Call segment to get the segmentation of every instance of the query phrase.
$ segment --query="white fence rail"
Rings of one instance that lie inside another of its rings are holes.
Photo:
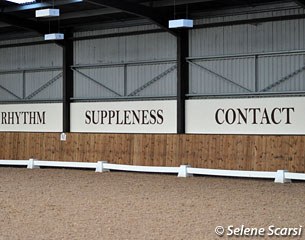
[[[182,165],[179,167],[167,167],[145,166],[128,165],[118,164],[111,164],[104,161],[100,161],[96,163],[86,162],[72,162],[50,161],[44,161],[33,159],[27,160],[0,160],[0,165],[15,166],[25,166],[30,169],[38,168],[43,167],[53,167],[74,168],[78,168],[95,169],[96,172],[106,172],[112,170],[125,171],[138,172],[161,173],[173,173],[178,174],[178,177],[187,177],[195,174],[200,175],[230,177],[255,178],[274,179],[274,181],[278,183],[282,183],[291,182],[291,180],[305,180],[305,173],[292,173],[285,170],[278,170],[277,172],[259,171],[226,170],[215,169],[193,168],[188,165]]]
[[[143,166],[129,165],[115,164],[103,163],[103,167],[106,169],[111,170],[128,171],[139,172],[161,173],[178,173],[179,171],[179,167],[161,167],[147,166]]]
[[[275,178],[275,176],[276,172],[258,171],[248,171],[234,170],[230,170],[210,169],[190,168],[188,168],[187,171],[190,174],[198,174],[203,175],[220,176],[235,177],[252,178]]]

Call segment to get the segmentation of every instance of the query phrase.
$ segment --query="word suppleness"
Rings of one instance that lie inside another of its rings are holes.
[[[136,125],[134,124],[141,125],[159,125],[163,124],[164,120],[163,114],[163,110],[159,109],[157,110],[151,109],[153,110],[89,110],[85,111],[85,124],[91,124],[98,125],[96,124],[109,125]]]

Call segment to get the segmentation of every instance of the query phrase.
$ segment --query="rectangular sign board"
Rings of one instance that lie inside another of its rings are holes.
[[[4,104],[0,105],[0,131],[11,132],[62,132],[63,126],[62,115],[63,117],[62,111],[63,111],[61,103],[45,103],[41,104]]]
[[[203,134],[255,134],[286,135],[305,135],[305,97],[288,97],[268,98],[221,99],[213,99],[187,100],[186,105],[186,133]]]
[[[71,103],[71,132],[85,132],[120,133],[176,133],[177,129],[176,116],[176,107],[177,105],[175,100],[168,100],[166,101],[139,101],[117,102],[97,102],[75,103]]]

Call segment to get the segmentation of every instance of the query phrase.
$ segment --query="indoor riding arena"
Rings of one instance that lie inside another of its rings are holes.
[[[1,0],[0,5],[0,240],[66,240],[177,239],[181,240],[254,239],[305,239],[305,0],[51,0]]]

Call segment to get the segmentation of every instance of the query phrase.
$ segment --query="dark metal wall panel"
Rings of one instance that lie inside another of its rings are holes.
[[[255,93],[266,92],[286,93],[293,92],[305,92],[304,83],[304,69],[305,37],[305,19],[299,19],[295,20],[289,20],[239,25],[197,29],[191,30],[190,37],[190,61],[207,68],[210,72],[205,69],[199,67],[191,64],[190,73],[191,85],[190,94],[227,94],[236,93],[241,94],[255,92]],[[276,11],[227,17],[210,18],[209,20],[199,20],[198,22],[205,23],[209,22],[228,21],[275,16],[284,16],[304,13],[304,10],[295,9],[284,11]],[[228,79],[246,88],[246,89],[224,80]]]
[[[75,56],[75,98],[94,98],[125,97],[131,94],[134,96],[163,96],[174,95],[176,92],[176,78],[175,69],[167,70],[175,65],[176,53],[176,41],[174,37],[167,33],[153,33],[149,34],[105,38],[76,41],[74,50]],[[148,83],[149,87],[145,87],[138,92],[139,88]],[[99,32],[93,33],[94,36]]]
[[[176,94],[176,78],[177,74],[176,67],[176,63],[170,64],[160,64],[137,66],[131,66],[127,68],[127,95],[134,93],[134,96],[172,96]]]
[[[238,57],[234,58],[212,59],[193,61],[190,65],[190,94],[206,94],[229,93],[247,93],[255,90],[255,61],[254,57]]]
[[[18,96],[20,98],[22,98],[23,94],[23,74],[21,73],[9,73],[5,74],[0,74],[0,86],[1,92],[0,97],[0,101],[13,100],[18,100]]]
[[[117,97],[124,94],[124,67],[99,67],[101,68],[78,69],[77,68],[78,72],[74,71],[74,82],[75,80],[74,97],[77,98],[100,98]]]
[[[4,88],[17,95],[12,99],[12,94],[1,95],[0,100],[5,101],[16,100],[20,101],[29,100],[57,100],[61,98],[62,94],[62,80],[60,75],[62,63],[62,48],[54,44],[45,44],[41,45],[19,46],[14,47],[0,48],[0,87]]]

